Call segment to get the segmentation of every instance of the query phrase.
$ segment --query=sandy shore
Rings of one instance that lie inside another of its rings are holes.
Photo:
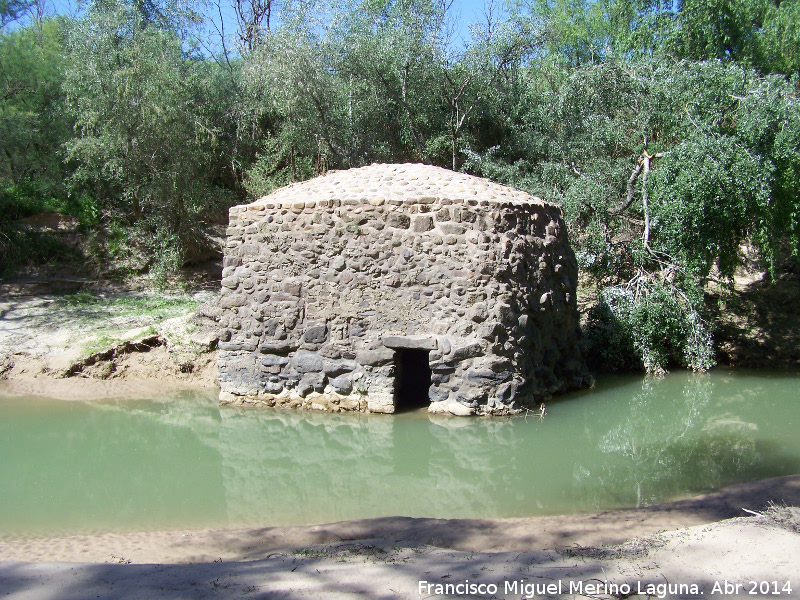
[[[800,475],[738,485],[715,493],[639,510],[611,511],[589,515],[489,520],[446,520],[393,517],[308,526],[220,530],[125,533],[0,541],[0,596],[41,600],[48,598],[347,598],[359,596],[379,598],[420,598],[473,597],[520,598],[535,590],[531,597],[613,597],[614,587],[576,594],[577,586],[606,581],[649,596],[676,598],[718,598],[751,597],[749,581],[779,582],[779,594],[762,594],[771,597],[800,597],[800,509],[771,510],[748,518],[721,519],[760,511],[770,503],[800,505]],[[495,593],[437,594],[438,587],[419,589],[420,579],[435,585],[465,582],[499,585]],[[524,579],[526,584],[561,584],[551,589],[513,587],[513,582]],[[683,588],[647,587],[683,583]]]
[[[7,360],[11,366],[4,373],[0,373],[0,396],[40,397],[68,401],[95,401],[120,398],[133,399],[149,399],[184,390],[218,390],[216,382],[216,352],[210,352],[193,358],[192,373],[183,373],[171,358],[165,346],[158,346],[147,351],[123,354],[104,364],[113,364],[113,376],[103,377],[93,376],[91,371],[64,377],[63,372],[52,370],[48,361],[23,354],[10,355]],[[102,369],[104,365],[99,363],[94,370]]]
[[[99,400],[113,398],[146,398],[173,391],[216,388],[216,349],[217,324],[206,314],[214,310],[212,304],[217,294],[205,292],[169,297],[151,296],[130,292],[88,297],[89,301],[70,301],[68,296],[0,296],[0,394],[8,396],[36,396],[67,400]],[[165,308],[158,308],[160,302],[167,303]],[[212,303],[196,306],[200,302]]]
[[[489,552],[461,552],[427,546],[391,544],[382,541],[339,544],[296,552],[278,552],[256,561],[189,564],[148,564],[0,563],[0,594],[19,600],[140,599],[235,599],[364,598],[387,599],[420,598],[710,598],[799,597],[797,558],[800,554],[800,535],[755,518],[739,519],[662,534],[617,548],[587,548],[565,551]],[[780,595],[749,595],[751,591],[765,585]]]

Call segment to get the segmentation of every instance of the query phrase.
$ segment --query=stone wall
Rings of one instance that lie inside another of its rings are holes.
[[[219,374],[222,402],[249,402],[337,411],[394,412],[397,403],[402,402],[400,356],[422,358],[430,368],[428,396],[431,411],[457,414],[506,413],[589,382],[581,352],[576,297],[577,268],[558,207],[482,179],[422,165],[377,165],[334,173],[283,189],[250,205],[232,208],[224,259]]]

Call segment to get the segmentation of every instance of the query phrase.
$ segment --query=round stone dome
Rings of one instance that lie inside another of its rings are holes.
[[[495,183],[486,179],[452,171],[439,167],[420,164],[374,164],[369,166],[339,171],[331,171],[324,175],[307,181],[291,184],[257,200],[251,206],[263,206],[269,209],[301,201],[315,203],[328,200],[344,200],[377,205],[384,202],[392,204],[406,202],[433,203],[450,200],[463,200],[474,199],[484,202],[502,202],[543,204],[542,200],[524,192]]]

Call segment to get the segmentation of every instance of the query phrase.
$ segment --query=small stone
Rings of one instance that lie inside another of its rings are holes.
[[[338,256],[333,258],[330,263],[330,267],[335,271],[342,271],[346,265],[345,260],[342,256]]]
[[[283,287],[284,292],[290,295],[296,297],[300,297],[302,285],[298,282],[284,282]]]
[[[301,373],[320,372],[323,370],[323,359],[315,353],[301,350],[294,355],[291,362],[295,370]]]
[[[261,358],[261,364],[265,366],[282,366],[288,364],[289,360],[288,358],[284,356],[269,355]]]
[[[435,385],[432,385],[429,390],[428,396],[432,403],[439,402],[443,402],[449,398],[449,392]]]
[[[330,384],[336,392],[342,395],[348,395],[352,390],[352,380],[350,375],[345,374],[334,378],[335,379],[330,380]]]
[[[313,392],[323,393],[325,386],[326,378],[323,373],[305,373],[303,376],[297,386],[297,390],[298,394],[304,397],[310,393]]]
[[[410,225],[411,221],[410,217],[406,214],[401,212],[394,211],[387,214],[387,225],[395,228],[402,229],[408,229]]]
[[[481,355],[484,352],[483,347],[479,342],[475,341],[458,346],[454,346],[448,356],[448,360],[452,362],[458,362]]]
[[[482,324],[478,329],[478,336],[482,339],[490,341],[494,339],[504,331],[503,327],[500,323],[494,322],[488,322]]]
[[[234,308],[238,307],[243,306],[248,303],[248,298],[246,294],[230,294],[220,298],[219,304],[221,308]]]
[[[478,302],[469,309],[468,314],[469,318],[474,322],[479,323],[484,321],[488,316],[488,312],[486,304],[482,302]]]
[[[456,401],[450,400],[447,404],[447,411],[456,416],[469,416],[475,414],[475,408],[468,406]]]
[[[358,368],[358,364],[356,361],[348,360],[323,360],[323,371],[329,376],[337,376],[342,374],[351,372]]]
[[[270,340],[262,343],[259,348],[260,352],[264,354],[286,354],[297,349],[298,345],[297,344],[287,340]]]
[[[515,387],[510,382],[509,384],[505,384],[498,387],[495,394],[497,399],[498,400],[503,403],[506,404],[514,400],[515,396]]]
[[[465,227],[454,223],[440,223],[439,228],[444,234],[453,235],[461,235],[465,233],[466,229]]]
[[[328,332],[326,324],[318,324],[307,327],[303,335],[303,341],[306,343],[320,344],[325,342]]]
[[[414,218],[412,227],[412,231],[419,233],[425,232],[433,229],[434,222],[432,215],[419,215]]]
[[[283,389],[283,383],[269,381],[265,383],[265,391],[268,393],[276,394],[280,393]]]
[[[443,401],[439,401],[431,402],[428,408],[428,412],[434,414],[450,414],[448,409],[449,401],[445,400]]]

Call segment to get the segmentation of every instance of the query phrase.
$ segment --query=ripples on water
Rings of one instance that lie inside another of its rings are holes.
[[[594,389],[550,402],[546,418],[482,419],[434,417],[423,411],[398,415],[334,414],[218,407],[215,394],[183,394],[153,402],[70,403],[32,399],[0,401],[0,533],[19,533],[311,523],[389,515],[444,517],[503,517],[570,513],[649,504],[712,490],[737,482],[800,472],[800,409],[797,404],[800,375],[717,370],[705,375],[678,373],[657,380],[634,377],[603,378]]]

